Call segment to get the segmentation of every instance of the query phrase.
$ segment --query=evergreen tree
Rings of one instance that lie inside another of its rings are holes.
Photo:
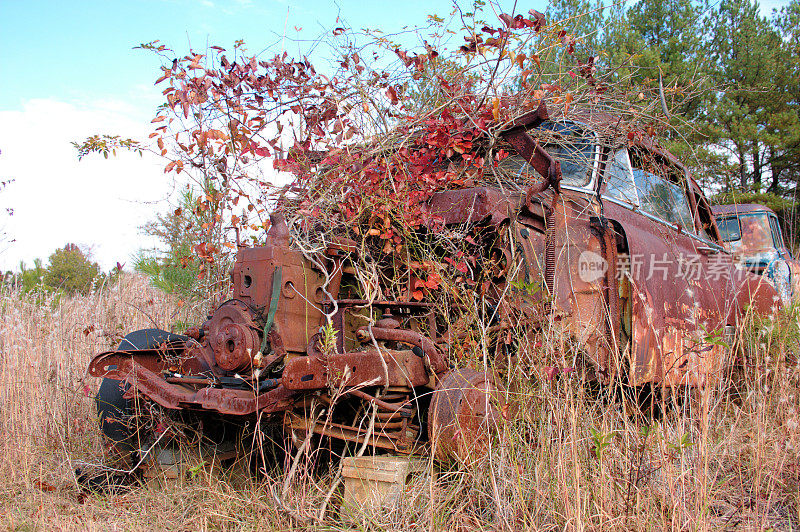
[[[715,89],[709,100],[708,113],[705,118],[704,127],[710,142],[726,155],[727,164],[720,166],[728,177],[725,181],[726,188],[731,188],[734,179],[741,190],[761,191],[765,173],[770,169],[771,160],[782,141],[781,137],[792,118],[781,114],[786,110],[786,95],[781,89],[788,72],[781,37],[771,23],[759,14],[758,5],[747,0],[725,0],[712,16],[713,34],[710,50],[712,64],[710,71],[714,79]]]
[[[148,277],[153,285],[167,292],[189,299],[202,298],[206,295],[202,290],[201,280],[203,276],[194,249],[201,244],[202,233],[205,217],[199,212],[197,199],[191,191],[187,191],[181,196],[178,208],[163,214],[158,214],[154,220],[144,225],[141,229],[142,233],[158,240],[160,244],[159,249],[141,250],[134,260],[134,268]]]
[[[779,59],[782,65],[776,84],[780,95],[780,107],[773,109],[772,126],[768,131],[769,152],[768,156],[771,178],[769,191],[775,193],[786,192],[794,197],[800,177],[800,4],[800,0],[793,0],[789,5],[782,8],[775,20],[775,25],[781,38],[782,52]]]

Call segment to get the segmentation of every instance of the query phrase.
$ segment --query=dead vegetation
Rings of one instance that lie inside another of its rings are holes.
[[[576,336],[546,314],[551,302],[538,279],[521,279],[518,262],[491,252],[511,239],[505,226],[490,230],[475,223],[447,227],[424,210],[433,192],[488,184],[521,193],[534,182],[518,185],[502,167],[510,151],[499,134],[545,101],[554,116],[567,117],[577,108],[612,111],[622,117],[609,134],[618,144],[654,134],[663,125],[657,115],[664,100],[614,89],[610,81],[596,78],[594,59],[576,59],[574,38],[533,10],[529,16],[500,16],[496,26],[466,28],[465,44],[448,57],[427,44],[419,53],[406,52],[387,39],[374,42],[402,65],[385,78],[377,60],[365,64],[366,48],[349,47],[332,77],[320,76],[306,58],[250,59],[238,43],[228,59],[222,49],[176,58],[164,46],[149,45],[165,59],[162,78],[167,104],[154,120],[157,151],[170,159],[167,171],[193,173],[203,191],[196,208],[209,216],[196,255],[210,274],[227,275],[220,262],[227,223],[259,238],[269,225],[265,215],[276,208],[287,218],[293,242],[313,262],[333,239],[345,238],[353,243],[349,291],[365,300],[425,301],[437,309],[436,326],[447,333],[448,357],[460,366],[496,370],[505,395],[500,405],[504,424],[489,442],[446,470],[431,462],[428,476],[413,482],[398,508],[360,515],[353,524],[339,515],[340,481],[330,448],[278,437],[278,460],[259,460],[259,476],[240,475],[244,465],[191,467],[185,479],[163,485],[155,481],[118,490],[90,492],[80,486],[74,470],[104,461],[92,398],[100,382],[83,379],[89,360],[99,352],[115,348],[124,333],[145,327],[198,323],[202,318],[129,276],[93,296],[54,300],[4,291],[1,310],[0,423],[3,450],[0,465],[0,523],[10,529],[335,529],[406,530],[429,529],[644,529],[795,528],[800,525],[800,432],[797,425],[800,390],[795,314],[788,312],[777,321],[753,324],[742,335],[745,357],[728,352],[728,361],[741,363],[733,376],[725,376],[699,393],[627,389],[615,378],[607,387],[589,383]],[[278,189],[258,173],[258,161],[272,156],[277,170],[291,173],[292,184]],[[516,297],[542,303],[525,307]],[[297,444],[303,452],[282,454]],[[258,455],[263,447],[243,446]]]
[[[516,410],[486,453],[458,467],[436,471],[433,484],[423,477],[411,485],[401,506],[361,518],[355,526],[373,530],[463,529],[721,529],[795,529],[800,523],[800,431],[797,426],[800,377],[796,347],[797,318],[788,314],[775,321],[751,326],[745,334],[749,356],[736,370],[730,386],[710,388],[699,397],[670,397],[662,414],[653,416],[634,407],[631,394],[587,386],[577,372],[537,376],[514,370],[508,382],[510,410]],[[333,491],[327,513],[320,518],[319,511],[336,475],[335,466],[326,473],[300,468],[286,485],[287,463],[275,463],[260,476],[248,477],[238,468],[194,468],[185,480],[163,484],[153,481],[116,492],[92,493],[79,489],[73,468],[83,462],[100,463],[103,459],[92,397],[100,383],[83,379],[87,360],[97,352],[115,345],[123,331],[186,319],[186,310],[134,277],[124,276],[120,284],[90,296],[55,301],[4,291],[1,304],[2,366],[0,377],[0,432],[2,439],[0,470],[0,527],[13,530],[56,529],[105,530],[298,529],[350,529],[354,525],[338,515],[339,490]],[[310,462],[328,459],[323,449],[309,452]]]

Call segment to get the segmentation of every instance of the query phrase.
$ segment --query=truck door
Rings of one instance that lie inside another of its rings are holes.
[[[729,262],[720,266],[712,264],[723,254],[720,248],[700,237],[694,220],[684,171],[658,154],[641,147],[617,149],[608,169],[604,194],[606,216],[619,224],[624,232],[629,254],[618,261],[618,275],[627,277],[630,282],[632,302],[632,336],[628,382],[634,385],[650,382],[662,382],[667,385],[702,384],[707,373],[716,370],[721,349],[705,341],[708,337],[724,330],[730,267]],[[718,277],[709,273],[720,272]]]

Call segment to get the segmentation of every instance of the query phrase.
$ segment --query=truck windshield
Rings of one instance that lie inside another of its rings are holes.
[[[581,187],[588,185],[591,180],[596,148],[594,133],[579,124],[572,122],[552,122],[548,121],[534,129],[527,131],[550,155],[560,162],[562,175],[562,185]],[[521,185],[541,179],[538,173],[519,155],[506,157],[500,164],[501,169],[516,176],[514,181]]]
[[[735,255],[746,256],[753,256],[765,251],[772,250],[775,246],[769,221],[769,217],[765,212],[755,214],[746,214],[735,217],[724,218],[718,221],[718,225],[722,238],[726,245]]]

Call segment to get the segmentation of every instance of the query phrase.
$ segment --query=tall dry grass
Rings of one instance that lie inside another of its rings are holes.
[[[127,331],[149,327],[166,328],[193,312],[148,286],[146,281],[136,276],[124,275],[116,286],[102,287],[95,295],[64,297],[55,294],[38,292],[26,294],[5,287],[0,289],[0,474],[0,526],[15,528],[46,508],[41,494],[55,487],[54,493],[76,486],[73,474],[73,460],[101,461],[102,456],[93,398],[99,385],[98,379],[86,378],[87,363],[96,353],[116,347]]]
[[[695,395],[682,390],[667,398],[662,413],[642,412],[630,391],[598,388],[581,382],[577,373],[563,374],[551,380],[515,378],[507,398],[513,413],[488,451],[482,450],[468,463],[436,471],[434,483],[425,475],[410,483],[403,505],[346,519],[337,514],[338,491],[334,491],[326,514],[319,516],[337,472],[321,476],[301,471],[286,482],[283,463],[263,477],[237,480],[220,470],[202,471],[195,480],[167,485],[152,482],[120,493],[80,494],[73,472],[75,461],[101,462],[102,452],[92,399],[99,382],[84,379],[86,364],[95,353],[115,347],[126,331],[155,326],[168,329],[172,323],[194,321],[203,309],[186,309],[133,276],[125,276],[119,284],[87,297],[61,298],[4,291],[0,303],[0,529],[151,530],[359,529],[381,530],[462,529],[466,530],[693,529],[791,530],[800,527],[800,367],[797,355],[797,320],[790,312],[776,320],[751,324],[743,334],[741,364],[717,385]]]

